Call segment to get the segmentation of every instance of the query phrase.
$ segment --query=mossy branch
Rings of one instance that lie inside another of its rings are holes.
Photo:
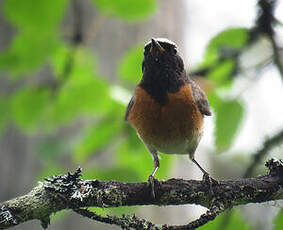
[[[221,181],[217,184],[212,185],[213,194],[210,187],[204,181],[176,179],[172,179],[165,181],[156,182],[156,196],[153,200],[151,193],[151,187],[147,182],[133,183],[125,183],[117,181],[112,181],[84,180],[80,179],[81,173],[81,169],[77,169],[75,173],[69,173],[63,176],[54,176],[43,181],[29,193],[26,195],[4,202],[0,204],[0,229],[6,229],[30,220],[39,219],[44,229],[48,226],[50,215],[64,209],[72,209],[77,212],[94,220],[118,225],[125,229],[135,228],[135,229],[193,229],[198,227],[213,219],[221,212],[234,206],[243,204],[263,202],[274,200],[283,199],[283,161],[273,159],[265,163],[270,172],[266,175],[253,178]],[[161,206],[170,205],[182,205],[184,204],[198,204],[208,208],[208,212],[195,221],[185,226],[157,226],[145,220],[140,220],[135,217],[102,217],[81,208],[94,206],[106,208],[111,207],[141,205],[157,205]],[[141,225],[147,226],[144,228],[140,228]]]

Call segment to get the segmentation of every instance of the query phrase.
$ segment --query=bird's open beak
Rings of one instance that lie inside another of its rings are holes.
[[[161,53],[165,51],[165,49],[160,45],[158,41],[153,38],[151,40],[151,44],[150,53]]]

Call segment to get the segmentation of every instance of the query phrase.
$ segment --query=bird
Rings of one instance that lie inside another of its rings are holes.
[[[152,155],[154,167],[152,172],[149,177],[150,183],[154,182],[154,175],[160,166],[159,153],[170,154],[187,154],[192,161],[202,172],[205,178],[209,178],[209,173],[195,160],[195,152],[202,136],[203,132],[204,116],[210,116],[212,115],[206,94],[202,90],[187,74],[185,69],[183,60],[179,54],[176,44],[168,39],[164,38],[153,38],[144,45],[144,58],[142,64],[142,79],[136,87],[133,95],[127,107],[125,115],[125,119],[136,131],[138,136]]]

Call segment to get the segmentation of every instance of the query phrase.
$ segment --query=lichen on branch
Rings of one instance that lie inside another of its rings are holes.
[[[146,223],[150,224],[151,229],[193,229],[200,226],[213,219],[220,213],[234,206],[243,204],[264,202],[272,200],[283,199],[283,161],[272,159],[265,164],[269,171],[267,175],[252,178],[220,181],[210,186],[204,181],[176,179],[171,179],[164,181],[157,181],[155,197],[154,199],[151,194],[151,187],[147,182],[129,183],[114,181],[84,180],[80,178],[82,170],[79,168],[73,173],[61,176],[53,176],[42,182],[29,193],[23,196],[4,202],[0,204],[0,229],[5,229],[22,223],[27,221],[36,219],[41,221],[43,228],[48,227],[50,215],[64,209],[71,209],[80,214],[101,222],[110,218],[93,214],[82,208],[93,207],[102,207],[106,208],[110,207],[148,205],[157,205],[161,206],[170,205],[198,204],[208,208],[207,213],[203,214],[199,219],[183,226],[157,226],[145,220],[139,220],[138,218],[112,217],[113,223],[123,228],[125,223],[122,221],[134,221],[131,226],[135,226],[134,224]]]

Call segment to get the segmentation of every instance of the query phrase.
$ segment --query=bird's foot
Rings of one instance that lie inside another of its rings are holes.
[[[204,173],[203,176],[203,181],[205,184],[206,185],[209,187],[209,192],[210,196],[213,196],[214,195],[213,186],[218,185],[219,183],[218,181],[211,177],[208,173]]]
[[[212,178],[208,173],[204,173],[203,176],[203,181],[212,185],[218,185],[219,183],[216,179]]]
[[[157,198],[156,197],[156,190],[157,186],[155,186],[159,184],[159,182],[154,176],[150,175],[148,179],[148,183],[151,188],[151,194],[153,199]]]

